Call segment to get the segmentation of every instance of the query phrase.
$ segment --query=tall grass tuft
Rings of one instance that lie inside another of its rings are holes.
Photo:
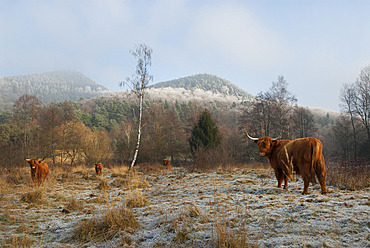
[[[66,207],[66,209],[68,209],[70,211],[82,210],[83,209],[85,205],[83,201],[77,200],[73,198],[72,200],[71,198],[71,200]]]
[[[125,203],[128,208],[139,208],[147,206],[149,202],[148,201],[145,196],[141,191],[137,191],[133,192],[129,192],[126,196],[125,199]]]
[[[96,216],[90,219],[83,220],[80,224],[75,230],[73,234],[71,239],[78,241],[81,243],[86,243],[90,241],[100,241],[110,239],[119,231],[124,231],[128,229],[132,230],[138,228],[139,224],[136,218],[131,210],[122,206],[120,207],[106,210],[106,213],[102,216]]]
[[[21,201],[31,204],[39,204],[44,202],[44,189],[40,187],[39,187],[34,190],[27,192],[21,196]]]

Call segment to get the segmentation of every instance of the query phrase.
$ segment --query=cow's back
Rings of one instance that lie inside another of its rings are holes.
[[[298,174],[304,173],[303,170],[313,175],[316,167],[321,167],[325,168],[324,158],[322,152],[322,144],[317,138],[311,137],[303,138],[294,140],[290,142],[285,146],[288,153],[289,159],[292,159],[293,163],[295,169]],[[284,162],[287,162],[285,151],[280,151],[280,155],[282,156]]]
[[[283,155],[285,158],[285,152],[284,147],[292,140],[281,140],[277,141],[273,148],[274,151],[272,152],[271,157],[272,158],[269,158],[272,168],[275,169],[280,166],[277,164],[279,164]]]
[[[40,180],[45,179],[49,173],[48,163],[47,165],[47,163],[42,161],[43,162],[40,162],[38,170],[39,170],[40,178]]]
[[[312,157],[313,147],[317,145],[316,144],[315,140],[318,140],[315,138],[310,137],[308,138],[302,138],[294,140],[290,142],[285,146],[287,150],[288,154],[290,158],[293,157],[293,163],[300,163],[311,162]],[[285,150],[281,151],[280,152],[285,154]]]

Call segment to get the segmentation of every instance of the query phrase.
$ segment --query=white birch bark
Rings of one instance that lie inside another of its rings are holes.
[[[137,157],[139,149],[141,136],[141,132],[142,118],[142,114],[143,96],[143,92],[141,92],[139,99],[139,119],[138,130],[138,134],[136,148],[134,154],[134,156],[132,162],[130,166],[130,170],[132,169],[135,164]]]

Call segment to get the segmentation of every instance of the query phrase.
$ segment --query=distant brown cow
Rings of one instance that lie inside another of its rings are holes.
[[[163,162],[164,166],[169,167],[170,165],[170,161],[168,159],[164,159]]]
[[[95,166],[95,170],[97,175],[101,175],[102,173],[103,165],[100,163],[96,163]]]
[[[309,182],[315,182],[315,175],[316,175],[320,183],[322,194],[327,194],[325,164],[322,152],[322,143],[317,139],[313,137],[303,138],[290,141],[291,140],[278,140],[281,136],[279,138],[273,139],[269,137],[256,138],[250,137],[247,132],[247,136],[255,142],[259,148],[260,155],[268,158],[271,166],[275,170],[275,175],[278,181],[278,187],[280,187],[283,180],[285,181],[284,188],[288,190],[288,181],[292,176],[293,171],[302,176],[304,183],[304,187],[303,194],[308,194]]]
[[[26,159],[26,160],[30,165],[31,171],[31,175],[33,182],[38,184],[38,186],[45,181],[46,178],[49,172],[48,164],[47,163],[37,159]]]

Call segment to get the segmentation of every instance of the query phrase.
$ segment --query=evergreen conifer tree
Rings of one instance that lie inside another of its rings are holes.
[[[214,148],[218,147],[221,143],[221,137],[220,137],[218,132],[218,128],[216,124],[212,119],[211,115],[207,109],[201,114],[201,115],[197,124],[193,128],[191,137],[189,140],[190,147],[193,154],[201,147],[206,148],[204,149]]]

